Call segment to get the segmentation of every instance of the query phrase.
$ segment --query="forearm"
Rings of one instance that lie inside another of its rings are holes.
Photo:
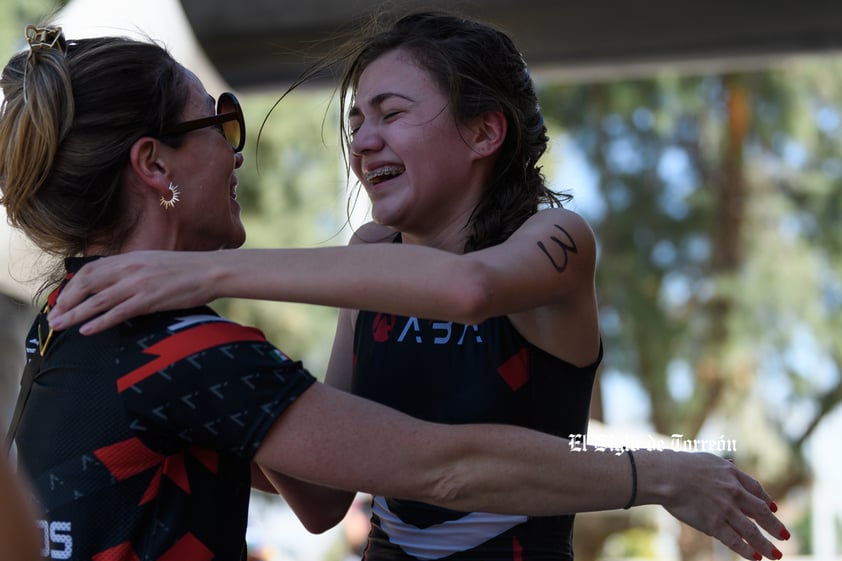
[[[573,452],[566,440],[535,431],[504,425],[441,425],[417,420],[390,409],[318,384],[303,394],[273,426],[256,456],[256,461],[293,477],[337,488],[421,501],[453,509],[533,515],[542,515],[623,507],[628,500],[631,488],[630,466],[626,457],[603,454]],[[641,479],[640,497],[648,500],[655,492]]]
[[[50,315],[53,328],[61,330],[84,320],[83,333],[93,333],[135,316],[163,310],[184,309],[208,303],[221,297],[234,297],[286,301],[353,309],[374,309],[402,315],[416,315],[473,324],[479,313],[489,313],[484,268],[471,257],[467,258],[421,246],[394,247],[391,243],[303,249],[228,250],[211,252],[139,251],[87,263],[64,289]]]
[[[342,308],[382,310],[403,315],[422,315],[457,321],[476,319],[471,317],[487,298],[483,288],[488,284],[483,266],[468,258],[420,246],[393,246],[389,244],[370,244],[338,247],[264,250],[228,250],[220,252],[207,263],[210,272],[208,284],[213,291],[212,298],[233,297],[297,302]]]
[[[486,427],[466,427],[465,445],[457,445],[452,465],[441,472],[440,484],[433,497],[425,499],[458,510],[477,510],[535,515],[549,515],[615,509],[626,506],[634,493],[634,504],[662,503],[672,492],[671,481],[664,467],[670,458],[664,456],[654,461],[653,452],[642,450],[633,452],[636,467],[634,475],[628,453],[597,452],[570,446],[569,441],[530,431],[526,432],[514,427],[490,425]]]

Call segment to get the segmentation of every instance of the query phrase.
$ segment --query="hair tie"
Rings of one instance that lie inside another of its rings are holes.
[[[57,26],[53,26],[37,27],[33,25],[27,25],[25,28],[25,36],[32,52],[35,52],[44,49],[49,49],[56,48],[64,54],[66,51],[66,42],[61,27]]]

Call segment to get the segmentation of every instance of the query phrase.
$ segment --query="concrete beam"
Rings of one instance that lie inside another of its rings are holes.
[[[511,33],[533,69],[573,81],[610,78],[650,72],[668,65],[684,68],[719,68],[767,65],[785,56],[842,51],[842,3],[837,0],[759,1],[708,0],[704,2],[677,2],[673,0],[601,0],[587,3],[580,0],[408,0],[392,4],[407,10],[439,8],[453,10],[494,23]],[[286,0],[180,0],[198,40],[224,79],[236,89],[275,87],[292,81],[313,60],[333,45],[336,31],[353,31],[355,23],[382,4],[378,1],[312,0],[305,2]]]

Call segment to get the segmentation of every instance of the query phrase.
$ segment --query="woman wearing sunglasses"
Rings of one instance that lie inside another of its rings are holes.
[[[245,126],[234,96],[223,93],[216,106],[198,79],[157,46],[113,37],[67,42],[56,28],[29,28],[30,50],[14,56],[1,74],[5,100],[0,120],[0,185],[9,219],[45,251],[65,259],[61,270],[47,278],[48,297],[27,338],[28,361],[15,426],[20,465],[37,495],[45,556],[64,559],[178,559],[235,560],[243,558],[249,486],[277,486],[308,528],[319,530],[341,518],[354,490],[457,510],[530,516],[554,515],[651,503],[661,503],[679,518],[745,552],[774,553],[773,545],[759,532],[758,525],[777,537],[786,531],[770,510],[771,500],[757,482],[716,456],[643,451],[621,454],[578,453],[565,439],[526,429],[496,424],[450,426],[420,420],[316,382],[304,368],[266,341],[260,331],[229,322],[204,306],[145,315],[83,337],[77,328],[52,331],[46,317],[68,279],[85,263],[135,250],[198,251],[240,247],[245,237],[235,193]],[[343,247],[323,254],[322,266],[343,266]],[[298,255],[310,262],[310,253],[289,252],[286,263],[296,269]],[[155,292],[156,286],[138,284],[134,292]]]

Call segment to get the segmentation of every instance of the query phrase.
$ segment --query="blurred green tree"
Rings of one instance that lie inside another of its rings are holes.
[[[839,366],[842,362],[842,285],[840,281],[842,233],[842,161],[840,157],[842,58],[801,60],[765,71],[703,76],[662,75],[644,80],[544,87],[540,93],[545,116],[570,138],[593,172],[598,203],[589,215],[600,244],[598,278],[606,351],[606,375],[633,379],[647,397],[646,410],[652,430],[665,435],[680,434],[689,439],[733,439],[739,443],[734,457],[778,498],[809,481],[810,473],[804,446],[822,418],[840,403]],[[683,559],[703,559],[711,547],[707,538],[683,532]]]
[[[244,151],[245,163],[238,173],[239,182],[238,195],[247,232],[246,247],[309,247],[323,245],[343,245],[351,233],[346,205],[351,192],[338,146],[338,124],[335,105],[330,104],[331,90],[305,87],[294,91],[276,104],[281,93],[254,93],[241,95],[247,122],[247,144]],[[273,342],[292,357],[302,360],[315,376],[322,378],[326,367],[337,313],[335,309],[286,303],[225,299],[214,304],[215,308],[235,320],[260,327]]]

